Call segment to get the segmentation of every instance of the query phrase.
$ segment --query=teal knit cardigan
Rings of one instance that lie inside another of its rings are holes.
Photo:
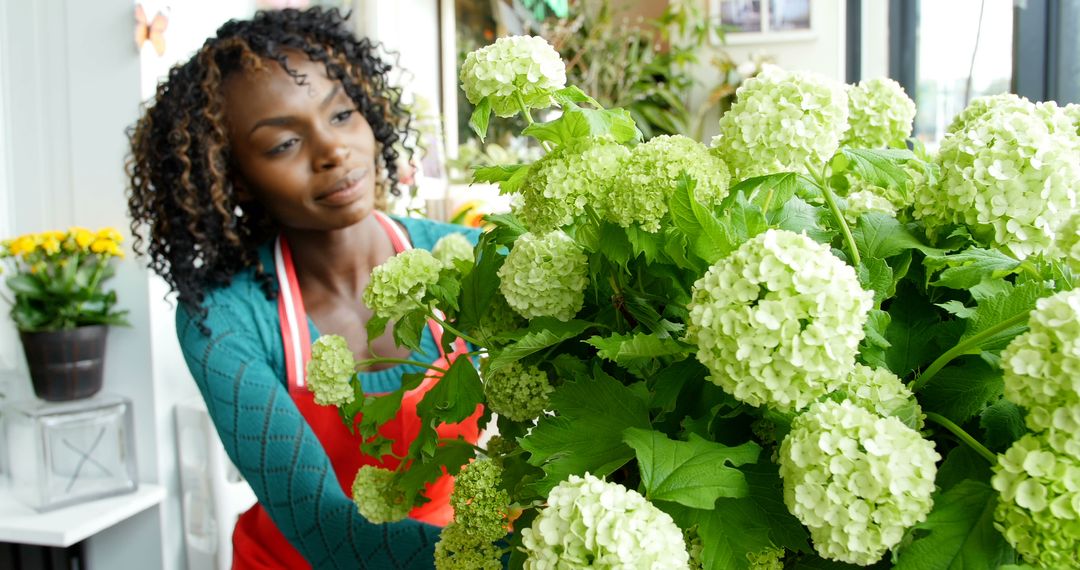
[[[359,515],[350,497],[341,490],[327,454],[288,394],[284,357],[276,300],[267,299],[250,269],[235,276],[230,284],[207,293],[204,303],[208,313],[204,323],[210,334],[200,332],[197,313],[183,304],[176,312],[176,329],[185,360],[204,399],[225,451],[251,486],[260,503],[284,535],[315,568],[359,569],[431,568],[439,528],[410,520],[389,524],[372,524]],[[454,225],[410,218],[395,218],[405,226],[415,247],[430,250],[439,238],[453,232],[463,233],[475,242],[478,232]],[[420,370],[406,365],[359,375],[366,392],[386,392],[399,388],[403,374]],[[421,344],[425,354],[413,354],[415,360],[434,361],[438,349],[427,330]],[[277,280],[270,245],[259,250],[264,268]],[[309,318],[308,324],[313,342],[319,335]]]

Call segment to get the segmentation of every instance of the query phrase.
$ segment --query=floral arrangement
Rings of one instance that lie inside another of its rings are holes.
[[[78,226],[65,231],[50,231],[24,235],[0,242],[0,259],[5,261],[12,274],[6,280],[7,286],[14,295],[14,299],[6,299],[11,307],[11,316],[19,330],[25,332],[54,331],[99,324],[126,325],[126,311],[114,309],[117,299],[115,291],[104,289],[103,285],[115,272],[112,259],[125,257],[120,245],[124,237],[116,230],[108,226],[95,232]]]
[[[478,108],[471,125],[483,137],[490,112],[521,115],[548,153],[534,163],[483,167],[475,176],[519,197],[513,213],[488,217],[492,227],[470,251],[459,243],[401,255],[375,270],[365,301],[378,316],[367,326],[373,339],[393,320],[395,340],[416,350],[425,321],[443,323],[446,343],[460,337],[472,345],[480,365],[457,358],[417,408],[424,425],[398,469],[358,473],[355,502],[373,520],[392,520],[423,499],[420,490],[445,471],[457,475],[453,519],[435,550],[438,569],[473,568],[839,568],[876,565],[903,568],[1080,568],[1080,293],[1073,289],[1080,262],[1080,126],[1075,109],[1008,96],[977,100],[953,125],[936,155],[906,148],[915,106],[893,82],[875,80],[848,87],[819,76],[770,68],[743,83],[710,148],[676,134],[644,142],[628,112],[604,107],[564,79],[550,52],[533,39],[507,38],[472,55],[461,79]],[[380,455],[390,448],[377,431],[423,377],[408,377],[400,391],[382,396],[362,394],[349,347],[326,336],[317,343],[312,369],[324,371],[325,381],[309,383],[367,438],[364,451]],[[493,435],[482,447],[437,437],[436,426],[469,418],[479,405]],[[534,124],[532,108],[557,104],[558,119]]]

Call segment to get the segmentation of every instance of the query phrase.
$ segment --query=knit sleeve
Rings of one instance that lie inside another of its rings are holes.
[[[342,491],[323,447],[298,410],[255,333],[256,323],[219,297],[207,300],[209,336],[200,331],[195,313],[182,305],[177,312],[177,333],[188,366],[200,390],[227,453],[253,489],[261,505],[288,540],[316,568],[431,568],[438,528],[409,520],[391,524],[372,524],[359,515],[351,499]]]

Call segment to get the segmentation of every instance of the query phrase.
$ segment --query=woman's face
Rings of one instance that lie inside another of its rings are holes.
[[[324,64],[313,62],[303,54],[293,53],[287,59],[288,67],[307,78],[303,86],[272,60],[261,70],[234,74],[225,81],[225,110],[232,156],[239,175],[235,178],[240,199],[257,199],[283,227],[307,230],[331,230],[346,227],[364,219],[374,208],[376,143],[372,128],[338,81],[328,79]]]

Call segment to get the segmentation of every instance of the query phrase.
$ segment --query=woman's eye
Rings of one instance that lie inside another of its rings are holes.
[[[336,113],[332,118],[332,122],[337,123],[343,122],[349,119],[356,111],[351,109]]]
[[[288,150],[294,146],[300,141],[296,138],[292,138],[270,149],[267,154],[271,155],[275,155],[280,154]]]

